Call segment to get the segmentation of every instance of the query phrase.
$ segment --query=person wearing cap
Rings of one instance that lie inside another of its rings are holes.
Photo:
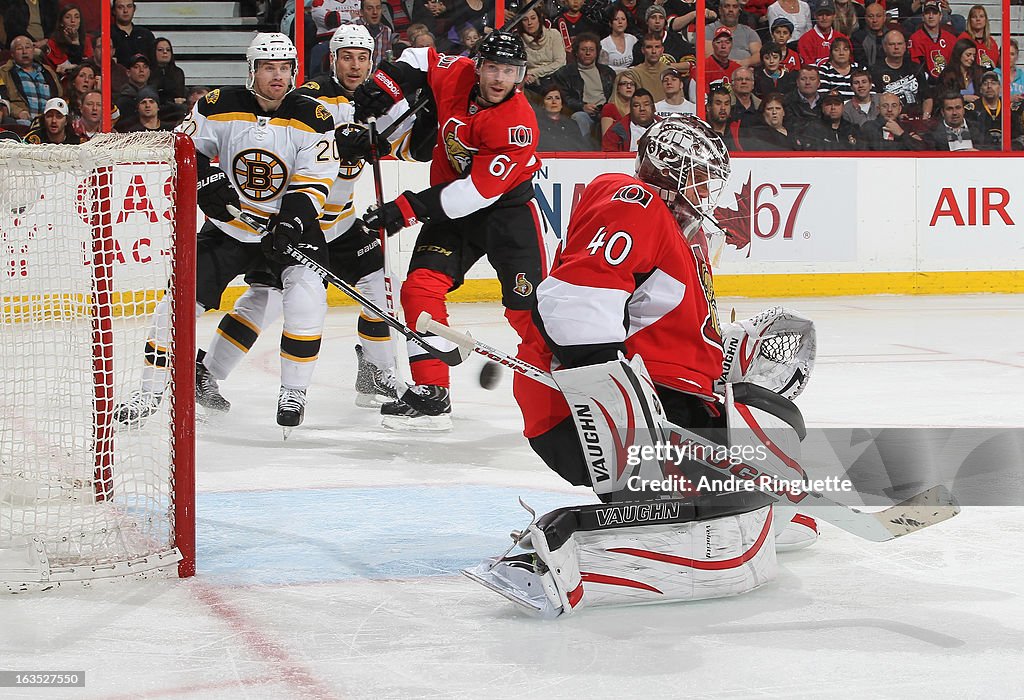
[[[664,118],[671,114],[681,113],[686,114],[696,114],[696,104],[685,98],[685,89],[691,82],[687,76],[677,69],[669,67],[662,72],[662,82],[665,98],[655,104],[655,113],[658,118]]]
[[[973,103],[965,105],[966,119],[987,135],[988,139],[997,150],[1002,147],[1002,114],[1001,83],[999,74],[994,71],[987,71],[980,77],[979,100]],[[1024,111],[1017,109],[1011,109],[1011,139],[1018,140],[1022,134],[1022,118],[1024,118]]]
[[[879,98],[879,115],[861,124],[861,144],[866,150],[883,151],[923,150],[928,147],[921,136],[915,133],[901,122],[902,103],[896,95],[884,92]]]
[[[923,65],[932,81],[936,81],[944,69],[949,65],[956,40],[955,36],[941,27],[941,7],[938,0],[926,0],[922,7],[922,26],[908,38],[908,50],[911,60]]]
[[[716,30],[712,45],[712,50],[705,62],[705,90],[716,84],[722,84],[728,87],[731,83],[733,72],[742,65],[730,58],[733,41],[732,32],[727,27],[720,27]]]
[[[0,125],[11,125],[16,124],[16,120],[11,115],[11,104],[7,99],[0,97]]]
[[[116,104],[121,114],[127,116],[134,114],[139,92],[148,86],[151,75],[150,59],[144,54],[136,54],[132,59],[128,67],[128,81],[116,97]]]
[[[823,0],[814,11],[814,26],[799,39],[797,49],[803,64],[819,65],[828,60],[832,42],[838,37],[846,36],[835,30],[832,25],[835,18],[835,7],[832,0]]]
[[[10,44],[12,58],[0,68],[0,84],[5,85],[13,116],[20,124],[27,125],[36,117],[41,115],[45,104],[48,99],[62,95],[59,79],[52,69],[35,60],[34,55],[35,48],[31,36],[19,35],[13,38]]]
[[[662,60],[681,71],[689,71],[689,64],[682,64],[683,57],[695,55],[695,49],[693,45],[677,32],[673,31],[668,27],[666,11],[661,5],[651,5],[646,12],[647,34],[658,35],[662,41],[664,58]],[[640,65],[644,60],[642,47],[639,43],[633,47],[633,66]]]
[[[111,37],[114,50],[113,57],[118,63],[127,68],[131,65],[136,55],[141,54],[150,57],[154,55],[155,39],[153,32],[146,28],[134,24],[134,18],[136,11],[136,0],[112,0],[112,16]]]
[[[61,98],[51,98],[45,104],[43,115],[34,127],[25,136],[26,143],[37,144],[63,144],[76,145],[81,142],[78,136],[70,127],[68,116],[69,112],[67,102]]]
[[[783,42],[798,41],[802,35],[809,31],[812,25],[812,14],[809,4],[803,0],[778,0],[768,7],[766,14],[767,25],[773,34],[776,27],[787,26],[791,35]]]
[[[851,123],[843,118],[844,96],[835,90],[831,90],[821,97],[821,119],[808,123],[797,139],[803,149],[831,151],[840,150],[859,150],[859,129]]]
[[[706,53],[710,55],[713,49],[712,45],[719,29],[724,27],[729,30],[733,44],[728,58],[740,65],[757,65],[759,59],[762,42],[755,30],[748,26],[739,22],[740,10],[740,0],[721,0],[719,7],[720,20],[708,25],[705,30]]]
[[[789,94],[796,90],[796,70],[790,70],[782,65],[782,58],[789,49],[782,45],[775,42],[768,42],[763,45],[761,53],[761,65],[755,70],[754,83],[754,94],[763,99],[767,94],[774,93]]]
[[[135,110],[132,114],[134,118],[124,120],[118,123],[118,130],[125,133],[136,132],[170,131],[169,127],[161,122],[159,115],[159,95],[153,87],[146,87],[138,92]]]
[[[774,21],[771,30],[772,41],[782,47],[780,65],[787,71],[794,73],[799,69],[802,64],[799,55],[791,46],[792,42],[791,39],[793,28],[793,23],[788,19],[783,17]]]

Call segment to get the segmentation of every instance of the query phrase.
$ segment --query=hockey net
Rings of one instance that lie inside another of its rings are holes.
[[[0,592],[53,588],[65,582],[194,572],[194,451],[195,151],[187,137],[162,132],[100,136],[81,146],[31,145],[0,141],[0,363]],[[119,430],[112,416],[114,405],[140,384],[150,313],[164,293],[172,294],[171,341],[167,349],[172,378],[158,412],[139,430]]]

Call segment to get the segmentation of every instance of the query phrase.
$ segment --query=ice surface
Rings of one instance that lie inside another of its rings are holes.
[[[808,550],[780,556],[781,574],[775,583],[743,597],[686,604],[595,610],[546,624],[523,615],[503,599],[456,574],[457,569],[504,550],[508,533],[529,520],[516,503],[519,494],[540,510],[594,500],[547,471],[523,441],[508,374],[492,393],[477,387],[478,358],[454,371],[455,431],[442,436],[392,434],[379,427],[374,412],[353,405],[355,309],[332,309],[304,423],[284,444],[274,418],[279,372],[276,328],[268,330],[236,374],[221,384],[234,409],[222,422],[201,426],[198,442],[199,574],[194,579],[127,583],[0,598],[0,669],[87,671],[85,690],[0,690],[0,697],[167,698],[705,698],[1022,697],[1024,508],[968,507],[950,522],[893,542],[875,545],[823,524],[819,542]],[[817,321],[819,360],[808,389],[798,402],[810,426],[1021,426],[1024,422],[1024,298],[1017,296],[808,298],[785,302]],[[453,322],[495,346],[514,351],[513,335],[495,304],[453,306]],[[734,305],[741,319],[774,302],[720,300],[723,318]],[[199,338],[207,341],[220,317],[210,314],[200,320]]]

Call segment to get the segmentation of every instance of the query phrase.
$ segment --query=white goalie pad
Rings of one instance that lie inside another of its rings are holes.
[[[730,383],[748,382],[767,388],[789,399],[794,399],[803,391],[813,370],[816,353],[816,335],[813,321],[796,312],[777,306],[765,310],[751,318],[731,323],[723,327],[723,340],[724,356],[721,382]]]
[[[664,427],[666,420],[663,407],[641,357],[636,355],[628,361],[623,359],[571,369],[553,371],[552,376],[564,395],[573,417],[594,490],[599,495],[639,490],[636,485],[664,480],[661,463],[652,458],[655,446],[664,444]]]
[[[721,515],[722,509],[702,509],[687,501],[667,500],[560,509],[544,516],[528,528],[530,543],[536,550],[531,554],[489,560],[463,573],[509,599],[534,616],[549,619],[578,612],[584,608],[699,600],[743,594],[774,579],[777,571],[772,506],[761,506],[751,511]]]

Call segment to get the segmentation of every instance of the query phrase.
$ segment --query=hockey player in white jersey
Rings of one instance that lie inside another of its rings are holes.
[[[337,127],[335,148],[342,160],[320,221],[328,246],[331,271],[356,287],[379,307],[386,308],[382,250],[377,232],[368,230],[354,214],[354,189],[365,163],[351,154],[364,152],[368,135],[366,127],[353,123],[352,93],[370,74],[374,41],[365,27],[358,25],[341,25],[330,39],[332,70],[330,74],[314,77],[295,92],[317,100],[332,113]],[[207,351],[196,362],[196,401],[208,410],[226,412],[231,403],[221,395],[218,382],[227,378],[252,346],[263,328],[280,316],[282,308],[280,282],[269,270],[258,270],[246,275],[246,281],[250,286],[220,323]],[[395,364],[394,350],[386,324],[365,311],[358,318],[356,402],[359,406],[376,408],[385,401],[397,398],[392,377]],[[393,153],[401,158],[409,159],[408,138],[413,119],[406,119],[395,130]],[[404,99],[379,120],[379,127],[384,130],[408,109]],[[391,146],[382,139],[379,145],[385,153]]]
[[[293,92],[296,70],[296,48],[284,34],[259,33],[247,49],[248,77],[246,87],[228,87],[212,91],[200,100],[178,128],[195,141],[198,165],[198,204],[209,219],[199,232],[197,246],[197,291],[196,316],[219,307],[223,291],[237,275],[269,265],[279,272],[282,281],[284,325],[281,341],[281,382],[276,421],[287,430],[302,422],[308,389],[319,351],[326,308],[326,288],[317,274],[293,261],[284,251],[293,244],[322,265],[327,263],[327,246],[319,221],[339,166],[334,150],[334,121],[329,110],[317,101]],[[169,372],[167,352],[169,301],[158,303],[145,352],[146,367],[142,387],[115,409],[114,419],[129,426],[138,424],[158,408]],[[265,223],[270,232],[265,238],[230,213],[231,208],[241,209]]]

